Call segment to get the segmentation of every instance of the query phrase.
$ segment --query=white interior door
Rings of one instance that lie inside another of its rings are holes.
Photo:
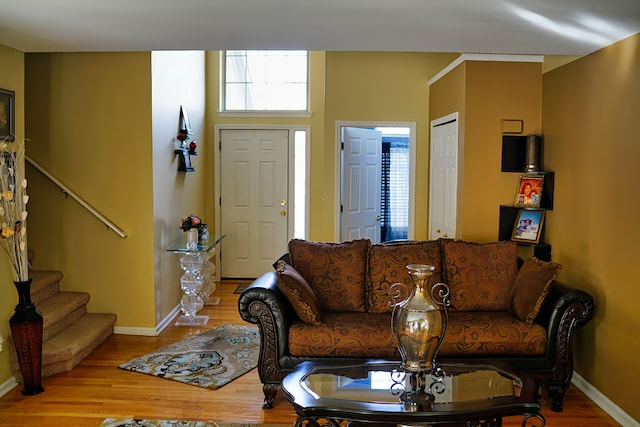
[[[240,130],[221,130],[220,159],[220,193],[221,233],[226,235],[220,246],[220,260],[221,276],[225,278],[254,278],[272,269],[272,263],[287,250],[289,209],[288,194],[288,142],[289,138],[287,130],[260,130],[240,129]]]
[[[458,112],[453,114],[431,121],[430,164],[429,217],[429,239],[433,240],[442,237],[456,238],[457,213],[458,163],[459,144],[458,139]]]
[[[381,171],[382,133],[375,130],[358,128],[344,127],[342,131],[342,175],[340,227],[340,241],[362,238],[369,238],[373,244],[380,242],[380,231]]]

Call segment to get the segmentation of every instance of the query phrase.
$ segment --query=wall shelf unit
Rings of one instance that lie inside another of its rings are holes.
[[[518,211],[530,209],[535,210],[553,210],[555,173],[551,171],[525,171],[526,143],[526,136],[522,135],[503,135],[502,140],[502,172],[525,174],[535,174],[544,176],[541,198],[539,207],[535,208],[529,208],[512,205],[500,205],[499,219],[498,240],[503,241],[510,241],[512,236]],[[544,227],[543,225],[539,243],[528,243],[518,242],[518,246],[531,248],[534,256],[542,260],[550,261],[551,257],[551,245],[544,242]],[[514,188],[516,181],[514,177]],[[513,194],[515,199],[515,191]]]

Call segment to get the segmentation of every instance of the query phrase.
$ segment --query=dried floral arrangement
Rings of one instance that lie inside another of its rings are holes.
[[[29,200],[27,193],[27,181],[24,175],[25,145],[24,141],[16,140],[11,142],[6,138],[0,142],[0,219],[1,235],[0,242],[10,261],[15,282],[28,281],[28,262],[26,242],[26,220],[28,215],[26,206]]]

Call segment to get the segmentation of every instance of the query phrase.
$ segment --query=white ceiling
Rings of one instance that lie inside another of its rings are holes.
[[[0,0],[0,44],[26,52],[264,49],[295,49],[337,51],[402,51],[566,55],[584,55],[640,31],[640,0]]]

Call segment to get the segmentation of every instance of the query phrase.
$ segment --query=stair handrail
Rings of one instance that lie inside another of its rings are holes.
[[[65,195],[70,196],[83,207],[106,225],[108,229],[112,230],[122,238],[126,238],[127,234],[120,228],[102,214],[69,188],[61,182],[29,156],[25,156],[25,159],[36,169],[61,189]]]

